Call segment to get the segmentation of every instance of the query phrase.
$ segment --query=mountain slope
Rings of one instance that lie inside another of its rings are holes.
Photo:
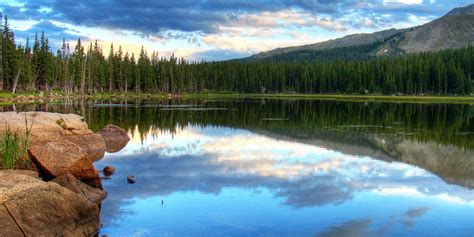
[[[349,35],[338,39],[307,45],[275,49],[267,52],[263,52],[252,56],[243,60],[273,60],[278,61],[311,60],[356,59],[364,59],[369,57],[385,55],[397,55],[409,53],[437,51],[447,49],[460,48],[470,44],[474,43],[474,3],[468,6],[454,9],[444,16],[438,19],[421,26],[404,29],[391,29],[369,34],[359,34]],[[340,51],[346,52],[349,56],[340,53]]]
[[[437,51],[445,49],[460,48],[465,46],[474,42],[474,4],[467,7],[461,8],[456,8],[443,17],[410,31],[405,33],[405,39],[400,42],[400,46],[404,51],[408,53],[432,51]]]
[[[281,54],[289,53],[297,51],[310,50],[324,50],[363,45],[368,45],[383,41],[403,32],[410,30],[408,29],[403,29],[399,30],[395,29],[391,29],[382,31],[369,34],[359,34],[349,35],[339,39],[331,40],[314,44],[299,46],[290,47],[284,48],[279,48],[252,56],[252,57],[261,59],[270,57],[275,56]]]

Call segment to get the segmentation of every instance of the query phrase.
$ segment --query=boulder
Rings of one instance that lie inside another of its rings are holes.
[[[107,197],[107,193],[102,190],[88,186],[77,179],[72,175],[72,174],[68,173],[57,177],[54,179],[52,181],[73,192],[82,196],[91,202],[96,203],[94,204],[99,204]]]
[[[0,206],[0,223],[2,223],[2,227],[0,230],[0,236],[18,237],[22,237],[25,236],[22,231],[19,227],[15,222],[15,221],[9,213],[5,206],[1,205]]]
[[[92,134],[92,132],[81,116],[73,114],[64,114],[44,112],[5,112],[0,114],[0,125],[8,124],[12,129],[19,130],[26,130],[25,121],[29,122],[27,127],[31,128],[30,136],[33,138],[37,138],[42,141],[46,137],[66,136]],[[4,128],[4,126],[0,126],[0,130]],[[34,141],[38,139],[31,139]]]
[[[61,142],[66,140],[75,144],[81,147],[93,161],[101,159],[105,153],[106,147],[105,143],[102,137],[89,129],[87,124],[81,116],[73,114],[63,114],[43,112],[24,112],[20,113],[12,112],[8,112],[4,113],[0,113],[0,132],[7,126],[1,126],[1,124],[7,124],[11,129],[19,131],[25,131],[26,128],[31,129],[30,134],[30,144],[31,146],[44,144],[53,141]]]
[[[90,236],[96,234],[100,226],[98,206],[79,195],[53,182],[45,182],[26,175],[6,173],[0,170],[0,221],[3,225],[0,229],[0,236]]]
[[[80,180],[94,187],[101,187],[99,173],[93,166],[93,164],[81,147],[71,142],[65,141],[59,142],[53,141],[55,142],[50,142],[40,145],[34,145],[30,147],[29,151],[31,158],[38,168],[45,174],[46,178],[52,179],[61,175],[68,173],[70,173]]]
[[[113,125],[108,125],[102,129],[99,133],[103,138],[105,142],[107,148],[107,152],[112,153],[117,152],[121,150],[126,146],[130,139],[128,135],[125,131],[125,130],[117,126]]]
[[[85,134],[87,135],[70,136],[64,137],[64,140],[71,142],[77,145],[82,148],[82,149],[87,155],[89,159],[94,162],[103,158],[106,150],[106,145],[101,135],[97,134]]]
[[[127,182],[130,184],[132,184],[136,183],[137,180],[135,176],[128,176],[127,178]]]
[[[5,174],[19,174],[29,176],[38,179],[40,179],[39,173],[35,171],[27,170],[16,170],[11,169],[7,170],[3,170],[1,171]]]
[[[106,166],[105,168],[104,166],[103,173],[106,177],[108,177],[112,175],[116,172],[116,168],[115,168],[111,166]]]

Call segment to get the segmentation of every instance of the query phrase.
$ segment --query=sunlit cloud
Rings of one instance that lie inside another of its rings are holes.
[[[420,25],[443,15],[453,8],[473,3],[469,0],[453,1],[441,0],[437,1],[409,0],[334,1],[292,1],[280,0],[269,2],[264,0],[246,1],[177,1],[171,2],[139,0],[135,2],[119,1],[57,1],[9,0],[0,3],[0,10],[9,16],[12,28],[17,31],[20,44],[25,41],[26,37],[33,38],[35,33],[45,32],[50,38],[52,50],[59,48],[63,37],[74,48],[75,41],[80,37],[86,42],[98,41],[102,43],[105,50],[112,43],[123,46],[124,50],[138,54],[142,46],[149,52],[156,51],[167,58],[173,54],[193,60],[220,60],[246,56],[280,47],[315,43],[355,33],[367,33],[390,28],[402,28]]]

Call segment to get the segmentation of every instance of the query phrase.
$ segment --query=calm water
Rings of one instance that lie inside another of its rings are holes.
[[[102,184],[109,195],[102,205],[101,220],[104,226],[100,233],[110,236],[474,236],[474,105],[443,105],[318,101],[304,100],[235,100],[231,101],[93,101],[18,108],[81,113],[96,131],[110,122],[127,129],[133,140],[119,153],[109,154],[95,164],[98,169],[110,165],[117,167],[117,173]],[[136,175],[138,183],[126,184],[127,175]]]

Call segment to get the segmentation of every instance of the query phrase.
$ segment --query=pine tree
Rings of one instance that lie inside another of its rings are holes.
[[[4,72],[3,67],[4,61],[3,63],[4,46],[3,48],[4,42],[4,35],[3,30],[1,30],[0,31],[0,91],[3,91],[4,85]],[[0,15],[0,27],[3,29],[3,18],[1,12]]]
[[[18,68],[18,57],[14,37],[14,33],[10,30],[7,16],[5,16],[4,19],[3,31],[2,36],[3,34],[2,47],[2,56],[3,66],[2,70],[3,76],[2,88],[7,90],[11,89],[12,84],[15,76],[16,76]]]
[[[109,68],[108,73],[108,77],[109,93],[112,93],[113,88],[113,82],[115,73],[114,68],[115,70],[115,66],[114,53],[113,44],[111,44],[110,51],[108,59]]]

